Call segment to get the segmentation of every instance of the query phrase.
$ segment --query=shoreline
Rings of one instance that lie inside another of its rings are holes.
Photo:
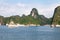
[[[0,25],[1,26],[6,26],[10,28],[21,27],[30,27],[33,26],[31,27],[37,26],[35,27],[42,26],[47,26],[53,28],[58,27],[56,28],[60,28],[60,25],[55,25],[57,26],[51,25],[27,25],[22,24],[18,25]]]

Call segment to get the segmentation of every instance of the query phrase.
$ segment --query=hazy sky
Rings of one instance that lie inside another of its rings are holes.
[[[33,9],[31,8],[36,8],[37,9],[39,14],[42,15],[44,15],[46,17],[51,17],[53,15],[54,11],[54,9],[58,6],[60,6],[60,0],[0,0],[0,15],[5,16],[6,18],[6,16],[19,15],[21,16],[23,14],[27,15],[31,13],[29,12]]]

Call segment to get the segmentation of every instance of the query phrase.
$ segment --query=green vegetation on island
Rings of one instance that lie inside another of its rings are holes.
[[[22,16],[17,15],[13,16],[7,17],[0,16],[0,23],[6,25],[7,22],[9,25],[10,21],[12,21],[16,24],[17,23],[22,24],[26,24],[24,25],[29,24],[43,25],[50,24],[51,23],[51,19],[49,18],[44,17],[46,16],[40,15],[38,14],[38,10],[35,8],[34,7],[28,16],[27,14],[27,16],[23,14]]]
[[[52,24],[56,25],[60,25],[60,6],[59,6],[55,8],[53,17]]]

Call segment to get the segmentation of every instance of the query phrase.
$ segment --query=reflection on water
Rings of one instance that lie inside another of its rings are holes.
[[[52,28],[44,26],[36,27],[24,27],[12,28],[8,28],[5,26],[0,26],[0,40],[60,40],[60,28]]]

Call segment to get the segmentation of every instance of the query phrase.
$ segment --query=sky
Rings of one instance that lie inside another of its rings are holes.
[[[39,15],[43,15],[48,18],[52,17],[54,12],[54,9],[58,6],[60,6],[60,0],[0,0],[0,15],[5,17],[14,16],[12,15],[17,15],[22,16],[23,14],[28,15],[29,15],[31,10],[33,9],[31,8],[36,8],[38,11]]]

